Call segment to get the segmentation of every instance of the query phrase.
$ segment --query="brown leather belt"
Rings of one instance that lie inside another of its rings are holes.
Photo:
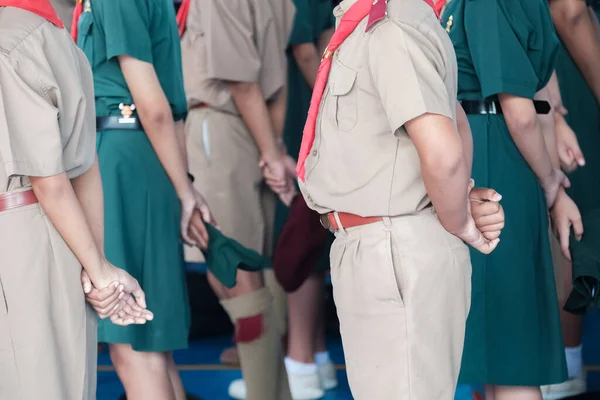
[[[361,226],[378,222],[380,222],[384,219],[381,217],[362,217],[354,214],[338,212],[339,220],[343,228],[349,228]],[[326,214],[320,215],[320,221],[322,226],[326,229],[332,230],[336,230],[340,228],[335,217],[335,213],[330,213]]]
[[[0,195],[0,212],[18,208],[34,204],[39,202],[32,189],[27,191],[19,192],[11,192],[5,193]]]

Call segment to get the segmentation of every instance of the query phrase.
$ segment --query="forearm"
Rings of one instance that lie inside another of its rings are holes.
[[[588,7],[588,15],[589,15],[596,32],[598,38],[600,41],[600,23],[597,16],[595,11],[592,7]]]
[[[283,134],[286,115],[287,105],[287,87],[283,87],[281,91],[275,100],[270,104],[269,103],[268,109],[276,140],[279,148],[283,148]]]
[[[420,161],[422,177],[428,194],[440,221],[446,230],[456,235],[461,233],[466,226],[469,217],[468,210],[468,185],[470,176],[461,138],[454,126],[454,121],[446,117],[430,114],[426,114],[406,123],[405,127],[417,150]]]
[[[307,85],[313,90],[320,62],[320,57],[316,46],[312,43],[304,43],[292,46],[292,53],[298,67]]]
[[[318,48],[319,60],[321,55],[323,55],[332,37],[334,32],[334,31],[333,27],[323,32],[320,36],[318,40],[318,45],[317,43]]]
[[[551,4],[551,8],[552,14],[557,31],[571,56],[577,65],[595,96],[598,101],[600,101],[600,70],[597,65],[600,65],[600,41],[595,26],[585,2],[580,0],[554,0]]]
[[[168,115],[157,118],[148,117],[144,120],[143,111],[139,110],[140,117],[142,121],[152,121],[149,123],[144,123],[144,130],[161,163],[173,185],[180,200],[193,196],[192,185],[188,177],[188,167],[186,159],[186,155],[182,150],[181,144],[176,133],[175,124],[169,111]]]
[[[63,174],[50,177],[31,177],[32,187],[41,207],[55,228],[77,258],[93,281],[98,280],[103,275],[104,261],[103,255],[97,244],[95,236],[89,225],[81,205],[66,174]],[[97,219],[97,214],[92,212],[93,218]]]
[[[87,171],[78,177],[71,180],[73,190],[80,204],[98,248],[102,255],[104,255],[104,214],[103,191],[97,157],[94,165]]]
[[[543,99],[550,103],[551,107],[551,113],[559,112],[564,106],[562,100],[562,95],[561,97],[559,82],[557,76],[556,71],[554,71],[545,89],[547,90],[547,96]]]
[[[259,85],[256,83],[230,83],[231,94],[241,116],[244,122],[248,128],[258,147],[262,158],[266,161],[273,158],[279,158],[280,154],[279,148],[277,144],[269,113]]]
[[[560,161],[558,153],[556,134],[554,119],[554,114],[552,111],[548,114],[538,114],[538,118],[540,123],[547,151],[553,168],[560,168]],[[551,94],[550,93],[550,88],[547,86],[535,95],[535,100],[541,100],[550,101]]]
[[[472,133],[468,119],[466,114],[464,110],[458,101],[456,106],[457,110],[457,129],[461,139],[463,148],[463,152],[467,166],[467,170],[470,177],[472,172],[473,150],[473,142]]]
[[[540,181],[544,180],[552,174],[552,165],[550,157],[546,147],[546,143],[543,136],[541,123],[539,122],[535,108],[531,100],[510,95],[502,94],[499,96],[505,118],[510,134],[523,157]]]
[[[187,169],[188,163],[188,158],[186,141],[185,132],[185,122],[182,120],[175,122],[175,133],[179,147],[180,153],[183,159],[184,164]]]

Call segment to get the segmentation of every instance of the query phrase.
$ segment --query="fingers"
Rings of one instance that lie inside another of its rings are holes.
[[[575,238],[579,241],[580,241],[583,235],[584,231],[584,229],[581,217],[578,218],[571,221]]]
[[[86,300],[95,307],[96,305],[101,307],[105,306],[110,302],[112,298],[117,296],[123,292],[123,286],[118,283],[120,282],[114,282],[107,287],[101,290],[99,290],[93,287],[92,288],[89,294],[86,295]]]
[[[499,238],[501,234],[502,231],[500,230],[493,230],[495,231],[483,232],[483,236],[489,241],[492,241]]]
[[[201,211],[196,211],[193,216],[190,222],[189,228],[192,237],[195,242],[200,248],[204,250],[208,247],[208,232],[205,225],[204,218],[201,213]]]
[[[571,262],[571,257],[569,247],[570,223],[565,223],[558,227],[558,233],[560,244],[561,249],[564,256]]]
[[[559,158],[561,163],[561,167],[564,171],[569,173],[574,171],[577,167],[577,162],[571,150],[559,147]]]
[[[474,201],[471,200],[471,214],[475,220],[476,219],[487,216],[493,215],[499,213],[502,209],[499,203],[494,201],[488,201],[484,202]]]
[[[476,249],[480,252],[484,254],[489,254],[493,252],[499,244],[500,240],[499,238],[489,241],[486,240],[476,247]]]
[[[571,185],[570,181],[566,175],[565,174],[561,182],[561,186],[563,186],[565,188],[569,188]]]
[[[197,244],[189,234],[188,230],[190,223],[191,217],[191,213],[186,212],[188,211],[183,211],[182,213],[181,224],[181,234],[183,239],[187,244],[192,245],[192,246]]]
[[[488,201],[499,202],[503,197],[493,189],[487,188],[475,188],[471,190],[469,195],[469,199],[477,201]]]
[[[83,290],[85,294],[89,294],[92,289],[92,284],[90,279],[86,271],[82,269],[81,275],[80,277]]]
[[[132,292],[132,294],[134,297],[137,304],[144,309],[148,308],[147,307],[145,296],[145,294],[138,284],[137,289]]]

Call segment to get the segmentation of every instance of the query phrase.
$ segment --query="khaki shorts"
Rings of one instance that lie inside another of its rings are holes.
[[[267,256],[271,256],[273,244],[273,231],[276,196],[264,182],[262,172],[259,166],[259,151],[251,134],[242,120],[237,116],[207,108],[194,109],[189,113],[185,129],[190,173],[195,177],[194,186],[205,198],[222,232],[247,247]],[[198,249],[186,246],[186,262],[203,262],[202,254]]]
[[[337,308],[349,382],[355,400],[453,400],[461,362],[466,322],[471,300],[471,267],[469,250],[462,241],[445,231],[433,211],[428,209],[418,214],[390,219],[386,221],[338,231],[331,252],[331,274],[335,303]]]

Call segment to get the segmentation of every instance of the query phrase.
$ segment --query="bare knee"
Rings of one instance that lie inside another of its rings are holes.
[[[110,354],[112,362],[116,369],[120,370],[132,368],[139,369],[143,369],[149,372],[156,373],[161,373],[167,370],[168,362],[168,356],[166,353],[148,352],[143,352],[135,351],[130,345],[120,344],[116,344],[114,345],[110,345]]]
[[[218,298],[222,300],[236,297],[253,292],[262,288],[264,285],[263,277],[261,272],[253,272],[238,270],[237,273],[237,279],[236,286],[230,289],[225,287],[212,273],[208,273],[208,281],[211,287]]]

